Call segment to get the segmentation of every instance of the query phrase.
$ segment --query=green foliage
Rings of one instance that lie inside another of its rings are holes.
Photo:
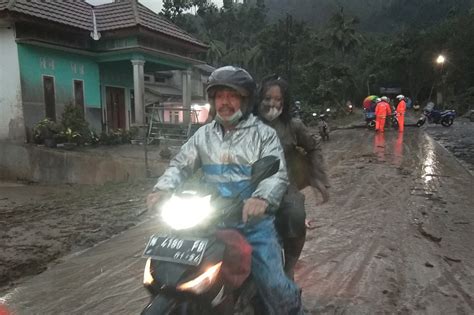
[[[38,144],[42,144],[47,139],[53,139],[59,134],[61,130],[61,125],[53,121],[49,118],[44,118],[44,119],[38,122],[33,128],[33,138],[34,142]]]
[[[71,104],[66,105],[62,114],[61,124],[62,126],[62,131],[60,136],[61,140],[68,142],[79,144],[85,144],[89,139],[90,132],[88,122],[84,119],[84,114],[81,108],[70,103]]]
[[[118,128],[120,129],[111,130],[111,131],[107,133],[103,132],[100,136],[98,141],[100,144],[107,145],[112,145],[129,144],[132,139],[136,136],[138,130],[134,128],[132,128],[129,130],[125,130]]]
[[[266,7],[262,1],[248,1],[244,4],[236,4],[228,0],[221,10],[212,5],[200,5],[196,15],[181,14],[187,22],[181,25],[210,46],[204,58],[215,67],[230,64],[245,67],[257,80],[270,73],[277,73],[289,80],[291,91],[295,99],[302,101],[309,111],[327,106],[339,108],[348,100],[359,106],[366,95],[378,93],[380,87],[394,86],[402,88],[402,93],[421,103],[429,98],[431,92],[434,96],[443,81],[454,106],[458,101],[466,105],[471,94],[466,92],[474,83],[474,14],[469,14],[467,9],[470,5],[468,0],[422,0],[418,1],[344,0],[335,2],[331,0],[300,0],[297,7],[291,0],[266,0]],[[448,60],[442,69],[433,61],[440,52],[446,54]],[[287,15],[275,15],[276,6]],[[313,19],[309,25],[302,18],[306,17]],[[390,35],[380,33],[385,29],[391,31]],[[371,33],[361,33],[370,26]],[[453,95],[464,95],[461,101]],[[310,27],[318,24],[318,29]],[[317,18],[314,11],[318,10]]]

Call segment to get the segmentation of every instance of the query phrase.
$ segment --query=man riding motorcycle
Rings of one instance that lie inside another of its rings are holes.
[[[283,151],[276,132],[251,114],[256,86],[252,77],[242,68],[227,66],[216,70],[210,75],[207,90],[209,99],[215,113],[214,121],[200,128],[182,147],[178,154],[171,160],[170,165],[158,181],[154,188],[154,193],[150,194],[147,201],[150,207],[164,198],[165,193],[175,189],[200,168],[204,175],[205,184],[215,186],[222,197],[233,197],[236,193],[245,200],[242,212],[242,222],[233,227],[243,234],[252,247],[252,275],[265,306],[269,314],[303,314],[299,290],[295,283],[287,278],[284,273],[280,247],[274,225],[274,212],[278,207],[288,185],[287,173]],[[277,173],[260,182],[254,191],[242,191],[241,187],[246,187],[250,178],[250,164],[266,156],[274,156],[280,159],[280,168]]]

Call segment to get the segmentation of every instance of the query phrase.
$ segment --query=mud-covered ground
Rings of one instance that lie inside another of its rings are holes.
[[[316,229],[310,231],[296,274],[296,280],[302,288],[305,307],[310,314],[474,314],[474,240],[473,178],[464,167],[473,167],[472,141],[474,133],[471,125],[461,128],[465,121],[457,120],[452,128],[432,125],[421,128],[407,127],[403,136],[391,129],[382,136],[364,129],[336,130],[323,146],[332,185],[330,202],[320,206],[321,197],[306,188],[308,217],[315,219]],[[139,257],[149,232],[131,229],[117,239],[120,249],[112,242],[99,251],[92,250],[74,259],[56,260],[65,255],[88,247],[114,235],[149,217],[145,211],[144,198],[153,184],[152,180],[133,183],[97,186],[48,186],[20,183],[0,183],[0,288],[0,292],[7,292],[7,303],[19,314],[130,314],[139,313],[148,298],[139,283],[143,264]],[[443,144],[465,162],[462,168],[451,154],[425,134],[425,129]],[[25,280],[19,277],[42,272],[49,264],[50,270],[37,279]]]
[[[132,183],[114,184],[107,184],[100,186],[68,185],[42,185],[34,183],[14,182],[0,182],[0,287],[10,284],[17,278],[43,272],[50,262],[68,253],[85,249],[118,233],[132,226],[141,221],[145,210],[144,198],[152,185],[152,181],[143,180]]]

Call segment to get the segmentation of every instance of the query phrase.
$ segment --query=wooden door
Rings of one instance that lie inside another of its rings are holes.
[[[55,100],[55,93],[54,78],[49,76],[43,76],[43,87],[44,95],[45,111],[45,115],[46,117],[52,119],[50,120],[56,121]]]
[[[75,106],[79,107],[84,115],[84,96],[83,81],[78,80],[74,80],[74,92]]]
[[[125,129],[126,125],[125,114],[126,114],[125,107],[125,90],[122,88],[106,87],[106,96],[107,118],[107,126],[109,130],[116,129]]]

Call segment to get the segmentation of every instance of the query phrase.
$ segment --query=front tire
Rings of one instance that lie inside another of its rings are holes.
[[[445,127],[449,127],[453,124],[454,120],[452,117],[448,117],[450,118],[443,118],[441,122],[441,125]]]
[[[167,297],[161,295],[157,295],[145,308],[141,313],[141,315],[173,314],[177,306],[177,302],[174,300]]]
[[[369,121],[367,124],[367,128],[371,130],[374,130],[375,128],[375,121],[373,120]]]
[[[196,315],[207,314],[196,304],[192,302],[186,301],[178,301],[163,295],[157,295],[146,307],[141,313],[141,315]]]
[[[397,119],[395,118],[393,118],[392,125],[395,130],[398,130],[399,128],[399,124]]]

